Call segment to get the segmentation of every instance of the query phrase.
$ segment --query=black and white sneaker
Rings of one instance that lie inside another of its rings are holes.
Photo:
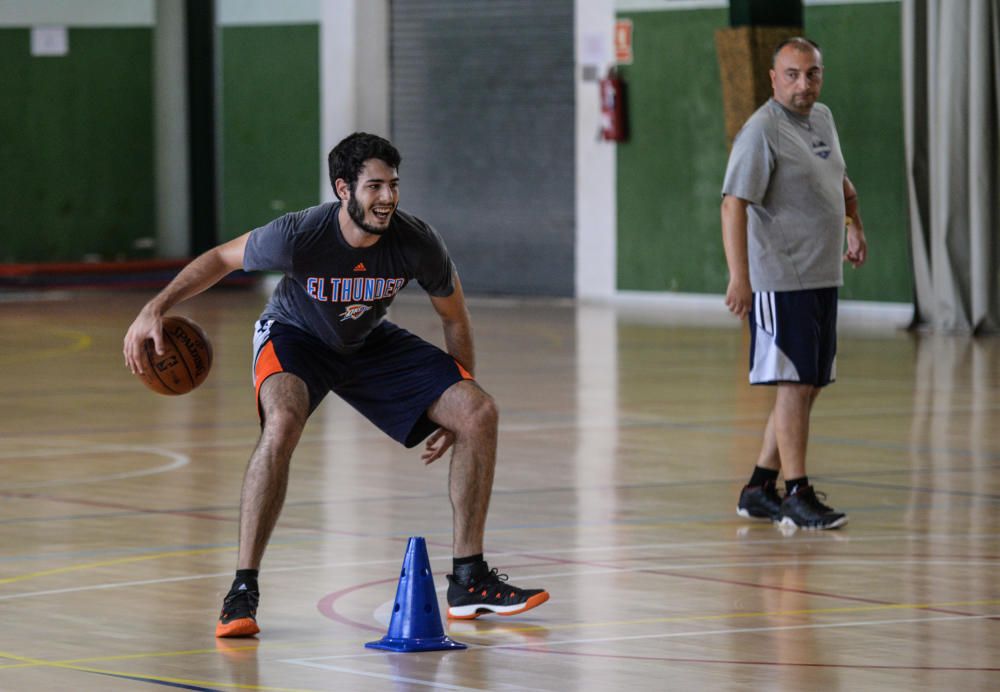
[[[742,490],[738,501],[737,514],[742,517],[778,521],[780,517],[782,499],[777,491],[775,481],[766,481],[758,486],[745,486]]]
[[[524,612],[544,603],[550,598],[548,592],[542,589],[522,589],[507,583],[508,575],[500,574],[495,567],[477,581],[461,584],[452,573],[446,576],[449,583],[447,595],[448,605],[448,619],[473,619],[485,614],[493,613],[505,616],[515,615]]]
[[[836,529],[846,524],[848,520],[846,514],[837,511],[821,502],[812,486],[801,486],[792,494],[785,497],[780,509],[780,525],[806,529]]]

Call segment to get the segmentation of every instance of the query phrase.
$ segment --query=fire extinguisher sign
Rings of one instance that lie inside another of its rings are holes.
[[[632,64],[633,60],[633,23],[631,19],[617,19],[615,23],[614,39],[615,59],[618,64]]]

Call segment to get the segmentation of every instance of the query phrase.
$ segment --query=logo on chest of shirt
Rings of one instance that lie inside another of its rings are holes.
[[[358,319],[369,310],[371,309],[371,306],[361,303],[348,305],[344,311],[338,315],[341,319],[341,322],[345,321],[349,319],[354,320]]]
[[[305,281],[305,289],[308,296],[319,302],[344,303],[358,303],[389,299],[395,296],[403,287],[407,280],[401,277],[388,279],[384,278],[342,277],[307,277]]]
[[[812,152],[817,156],[825,160],[829,157],[832,152],[832,148],[820,139],[814,139],[811,144]]]

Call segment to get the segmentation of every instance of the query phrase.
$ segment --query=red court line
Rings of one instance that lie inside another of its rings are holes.
[[[642,569],[633,572],[679,578],[689,580],[725,584],[729,585],[807,595],[851,602],[857,602],[878,605],[902,605],[895,602],[824,592],[799,589],[777,585],[762,584],[722,578],[672,572],[664,570]],[[542,560],[557,564],[578,565],[583,565],[608,569],[625,569],[620,566],[598,562],[572,560],[531,554],[518,553],[522,557]],[[914,606],[913,610],[968,616],[978,616],[982,614],[927,607],[923,608]]]
[[[355,620],[341,614],[336,609],[336,602],[343,597],[360,590],[374,586],[396,582],[398,584],[399,577],[394,576],[390,578],[371,581],[357,584],[329,594],[321,598],[317,603],[317,608],[321,614],[330,619],[349,626],[370,631],[383,632],[382,628],[378,627]],[[509,568],[535,567],[540,563],[530,563],[528,564],[513,565]]]
[[[327,595],[320,599],[317,603],[317,608],[321,614],[330,619],[349,626],[375,632],[382,632],[382,628],[351,619],[338,613],[335,607],[336,601],[349,594],[369,587],[398,581],[397,576],[392,578],[377,580],[361,583]]]

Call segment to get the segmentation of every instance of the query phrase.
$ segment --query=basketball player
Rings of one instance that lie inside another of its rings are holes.
[[[848,177],[832,115],[826,106],[817,102],[823,82],[823,58],[817,45],[806,38],[792,38],[776,47],[770,72],[774,96],[750,117],[733,142],[724,182],[721,211],[723,239],[730,277],[725,300],[729,310],[740,318],[750,315],[750,384],[777,385],[775,402],[764,432],[764,442],[755,468],[737,503],[739,516],[768,519],[788,526],[829,530],[845,525],[848,517],[821,502],[806,475],[806,455],[811,409],[822,388],[835,380],[836,333],[838,288],[843,282],[842,260],[849,261],[855,268],[866,262],[867,248],[855,189]],[[776,490],[779,470],[786,481],[784,498]],[[845,216],[847,220],[847,250],[843,256]]]
[[[283,275],[254,329],[254,379],[262,432],[244,477],[241,500],[239,552],[236,577],[224,602],[216,630],[216,637],[252,636],[260,631],[255,617],[259,598],[257,579],[262,557],[284,501],[291,456],[307,420],[328,392],[336,393],[396,441],[410,448],[427,439],[421,459],[428,465],[452,449],[448,484],[453,511],[453,573],[448,575],[448,617],[470,619],[485,613],[517,614],[547,601],[547,591],[514,587],[483,559],[483,538],[495,467],[498,415],[494,400],[475,383],[472,329],[458,274],[438,233],[423,221],[398,209],[400,154],[390,142],[372,134],[354,133],[340,142],[329,155],[329,175],[338,201],[291,213],[200,255],[142,309],[124,337],[125,364],[134,372],[141,370],[141,344],[150,338],[160,352],[162,317],[171,307],[211,287],[235,269],[282,271]],[[399,291],[413,279],[426,291],[442,323],[447,353],[385,319],[387,308]]]

